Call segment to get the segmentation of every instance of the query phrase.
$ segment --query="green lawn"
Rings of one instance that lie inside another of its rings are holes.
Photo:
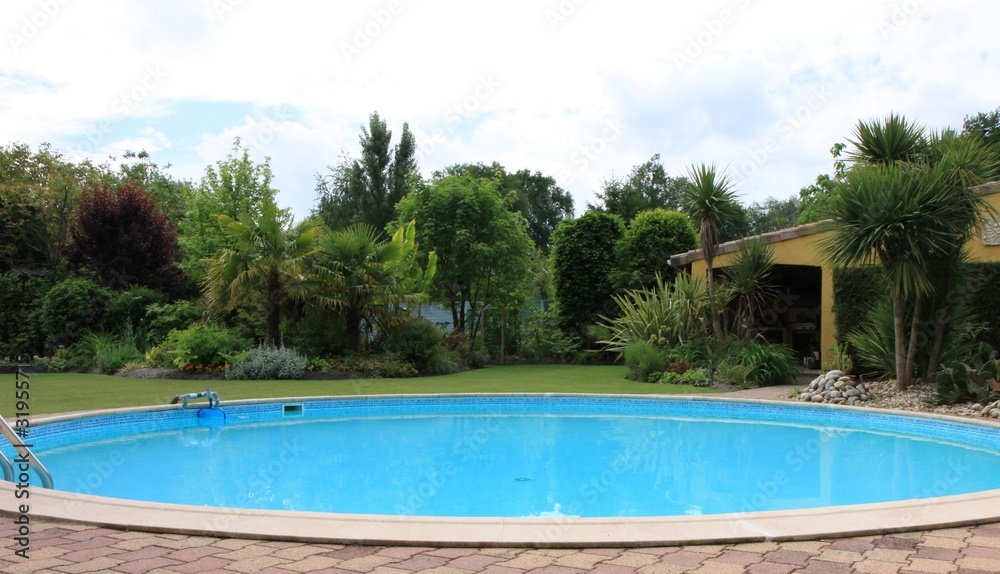
[[[73,374],[32,374],[30,380],[30,414],[34,415],[107,408],[167,404],[175,394],[203,391],[207,386],[218,392],[223,401],[253,398],[378,394],[541,392],[562,393],[649,394],[712,393],[711,389],[682,386],[641,383],[625,380],[625,366],[529,365],[519,366],[494,366],[453,375],[402,379],[379,379],[280,381],[173,380],[124,378],[101,375]],[[0,375],[0,414],[9,418],[15,411],[15,392],[14,375]]]

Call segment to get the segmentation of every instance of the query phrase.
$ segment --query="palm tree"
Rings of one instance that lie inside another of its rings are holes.
[[[854,150],[847,155],[854,163],[843,184],[831,199],[828,211],[837,228],[825,243],[829,259],[836,265],[880,263],[888,274],[893,311],[897,389],[906,389],[913,376],[919,337],[919,327],[925,299],[937,291],[937,282],[931,280],[931,268],[940,269],[950,261],[957,261],[962,247],[980,223],[980,214],[989,207],[985,200],[971,191],[971,186],[996,173],[983,167],[992,163],[973,153],[965,144],[941,143],[952,137],[927,139],[923,127],[894,114],[882,120],[861,121],[854,132]],[[905,316],[909,308],[912,317],[908,344],[906,337]],[[933,354],[928,367],[937,367]]]
[[[687,181],[682,191],[682,204],[684,209],[697,224],[701,247],[706,263],[708,292],[711,309],[713,330],[720,344],[724,343],[724,336],[719,316],[719,310],[715,295],[715,288],[713,272],[713,262],[717,249],[719,227],[733,221],[739,214],[739,205],[736,200],[731,181],[725,172],[718,173],[714,164],[710,166],[703,163],[689,169]]]
[[[321,250],[315,259],[312,270],[321,286],[316,296],[319,302],[344,312],[346,325],[345,346],[350,352],[360,350],[362,322],[386,328],[402,316],[398,308],[401,303],[422,301],[420,294],[406,293],[403,287],[401,265],[406,261],[401,242],[379,241],[377,229],[367,224],[359,223],[325,235],[319,241]]]
[[[737,298],[738,308],[733,332],[749,339],[756,316],[764,305],[777,294],[777,290],[770,281],[774,263],[774,248],[759,238],[740,240],[739,249],[733,259],[732,263],[726,270],[727,283]]]
[[[215,257],[208,259],[209,269],[203,286],[206,299],[210,307],[219,311],[230,311],[238,307],[241,301],[259,290],[264,290],[268,344],[276,346],[281,343],[280,320],[281,305],[288,299],[304,299],[310,290],[310,282],[306,279],[305,262],[318,250],[317,239],[322,235],[322,227],[317,220],[307,219],[296,225],[290,213],[277,207],[272,199],[264,201],[258,213],[254,215],[240,215],[238,219],[223,214],[218,217],[227,246],[219,251]]]

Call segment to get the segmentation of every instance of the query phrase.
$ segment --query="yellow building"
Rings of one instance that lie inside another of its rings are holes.
[[[825,236],[829,235],[832,222],[828,220],[764,234],[760,238],[773,246],[775,266],[771,277],[781,294],[762,315],[758,331],[771,341],[788,344],[815,369],[827,358],[822,355],[836,344],[834,313],[833,270],[827,263],[821,245]],[[985,222],[982,233],[970,241],[967,247],[972,262],[1000,262],[1000,221],[991,218]],[[705,276],[707,269],[702,251],[697,249],[670,257],[670,265],[700,276]],[[738,248],[738,240],[719,245],[713,264],[714,269],[721,269],[730,264]],[[984,197],[1000,213],[1000,181],[981,186],[975,190]]]

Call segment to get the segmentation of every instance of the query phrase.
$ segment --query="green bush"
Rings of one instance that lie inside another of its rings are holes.
[[[233,380],[290,380],[303,378],[308,361],[306,357],[289,348],[283,347],[278,347],[262,344],[243,353],[242,358],[229,365],[226,371],[226,378]]]
[[[171,331],[168,335],[164,344],[176,367],[184,369],[198,367],[217,367],[223,365],[227,362],[227,356],[231,356],[249,348],[250,343],[231,329],[209,325],[200,324],[191,326],[185,329]]]
[[[392,329],[389,333],[386,348],[414,366],[419,371],[426,371],[431,358],[441,346],[442,334],[433,323],[425,319],[412,319]]]
[[[640,341],[631,344],[625,351],[624,356],[627,369],[626,379],[642,382],[649,382],[651,373],[661,373],[665,370],[667,363],[666,357],[659,349],[646,342]]]
[[[370,378],[402,378],[416,376],[418,371],[409,363],[391,354],[371,355],[367,354],[346,355],[331,363],[334,368],[347,371],[360,373]]]
[[[62,346],[68,346],[78,341],[86,332],[99,328],[103,321],[105,310],[110,297],[110,292],[87,279],[72,277],[57,283],[44,297],[41,303],[41,326],[44,333],[46,346],[51,349],[56,349]]]
[[[728,385],[734,385],[743,387],[748,386],[751,375],[751,369],[747,366],[727,359],[722,361],[717,365],[716,372],[716,379],[721,383]]]
[[[12,271],[0,274],[0,350],[0,357],[9,357],[13,359],[19,356],[42,353],[44,345],[44,334],[38,319],[40,314],[39,303],[51,286],[46,278],[28,275]]]
[[[680,375],[677,380],[677,384],[699,387],[708,387],[711,383],[711,377],[708,369],[700,368],[695,368],[687,371]]]
[[[532,306],[524,326],[520,350],[520,355],[525,358],[532,359],[553,359],[565,361],[574,356],[579,348],[579,340],[569,336],[558,327],[558,315],[554,307],[544,311],[538,306]],[[599,326],[589,325],[587,335],[590,340],[590,331]],[[607,337],[596,337],[596,341]]]
[[[157,345],[163,342],[172,330],[182,330],[193,324],[201,318],[203,314],[202,308],[194,302],[186,300],[180,300],[172,303],[150,303],[145,309],[145,323],[147,327],[148,339],[152,345]]]
[[[615,246],[615,256],[616,268],[611,274],[612,282],[620,289],[632,289],[654,286],[657,273],[661,273],[666,282],[670,283],[677,274],[677,270],[664,264],[664,257],[688,251],[698,246],[698,237],[689,217],[680,212],[657,208],[638,213]]]
[[[801,368],[792,350],[787,346],[750,341],[743,344],[738,356],[738,363],[748,370],[748,380],[759,386],[772,386],[793,383]]]
[[[113,374],[118,372],[129,363],[137,363],[143,360],[144,355],[133,346],[120,342],[116,342],[113,346],[98,353],[95,358],[95,365],[101,369],[102,373],[109,374]]]
[[[939,404],[954,404],[968,402],[976,402],[984,404],[1000,398],[1000,393],[992,390],[990,384],[991,380],[996,380],[1000,371],[1000,361],[990,359],[990,350],[988,346],[981,345],[979,355],[968,363],[958,362],[952,362],[945,365],[943,369],[935,374],[936,391],[934,396],[925,400],[929,402]]]
[[[118,330],[129,326],[135,330],[148,330],[147,309],[150,305],[158,305],[165,302],[165,297],[159,292],[148,287],[136,286],[124,291],[114,292],[110,295],[103,320],[105,330]]]

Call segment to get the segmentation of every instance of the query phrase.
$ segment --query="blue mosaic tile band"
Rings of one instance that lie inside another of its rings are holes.
[[[233,405],[222,404],[229,424],[249,424],[272,423],[283,420],[330,419],[353,417],[431,416],[460,414],[490,416],[528,415],[593,416],[642,416],[688,418],[738,422],[758,422],[827,428],[881,432],[951,443],[1000,452],[1000,427],[974,424],[872,411],[868,412],[838,408],[678,398],[648,398],[604,396],[500,396],[475,396],[359,397]],[[30,441],[44,463],[44,450],[83,442],[194,427],[199,425],[198,408],[188,408],[86,417],[31,427]],[[285,416],[284,405],[302,405],[292,416]],[[3,444],[3,452],[12,457],[13,449]]]

